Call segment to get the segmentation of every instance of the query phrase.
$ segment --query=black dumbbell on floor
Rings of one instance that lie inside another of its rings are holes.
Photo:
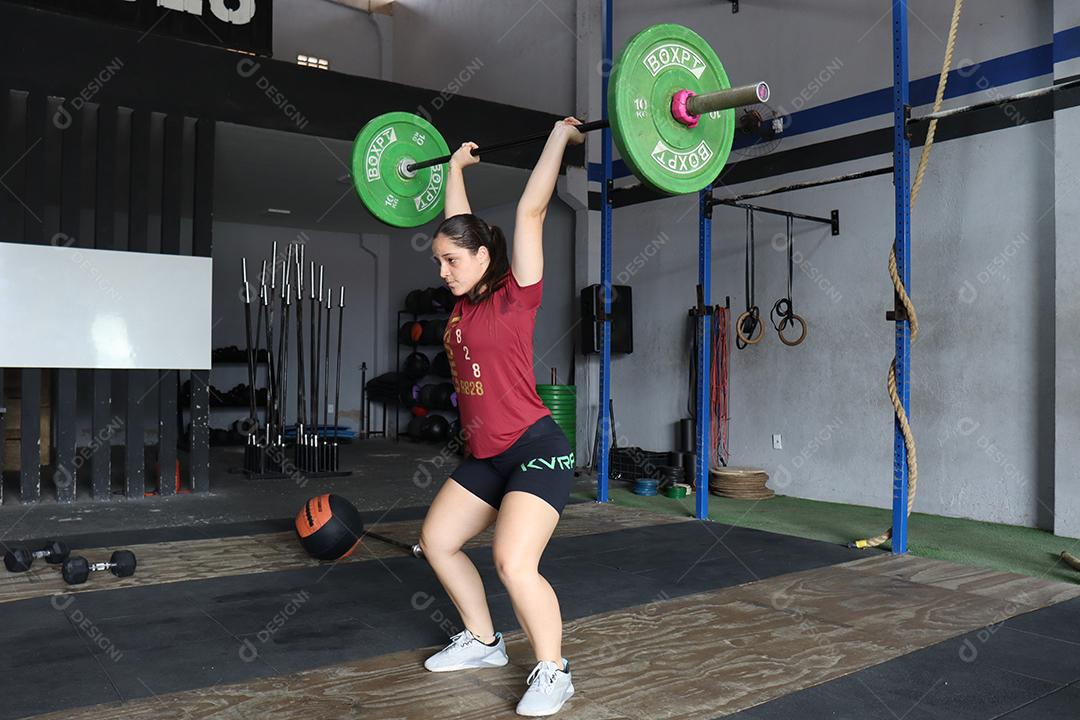
[[[27,572],[35,559],[45,559],[48,564],[60,564],[68,558],[70,551],[65,543],[58,541],[50,541],[39,551],[30,551],[23,547],[14,547],[5,552],[4,563],[9,572]]]
[[[117,577],[128,577],[135,574],[136,566],[136,558],[133,552],[124,550],[113,552],[109,562],[89,563],[84,557],[78,556],[70,558],[64,563],[62,572],[65,582],[72,585],[82,584],[86,582],[91,572],[95,572],[108,570]]]

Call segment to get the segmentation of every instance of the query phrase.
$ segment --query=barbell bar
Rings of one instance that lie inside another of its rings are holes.
[[[691,126],[702,115],[712,112],[766,102],[770,96],[769,86],[764,81],[736,88],[732,88],[703,95],[690,94],[677,111],[674,107],[672,113],[679,121]],[[549,137],[549,131],[472,149],[471,154],[475,156],[542,141]],[[453,154],[447,154],[426,161],[410,163],[404,166],[404,172],[412,173],[418,170],[449,162]],[[586,133],[610,127],[610,121],[598,120],[584,123],[576,127],[579,132]],[[674,106],[680,99],[677,93],[672,102]]]

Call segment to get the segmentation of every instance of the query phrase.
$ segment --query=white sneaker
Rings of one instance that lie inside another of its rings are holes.
[[[554,662],[548,661],[538,662],[526,680],[529,688],[519,702],[516,709],[518,715],[535,717],[554,715],[574,693],[568,661],[563,657],[563,669],[559,668]]]
[[[497,640],[495,646],[488,646],[479,641],[467,628],[451,638],[450,645],[427,659],[424,664],[425,668],[433,672],[446,672],[466,669],[505,666],[508,661],[506,649],[501,633],[494,633]]]

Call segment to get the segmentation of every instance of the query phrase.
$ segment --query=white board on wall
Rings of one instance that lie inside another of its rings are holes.
[[[128,369],[210,369],[211,360],[212,298],[212,260],[208,258],[0,242],[0,367]]]

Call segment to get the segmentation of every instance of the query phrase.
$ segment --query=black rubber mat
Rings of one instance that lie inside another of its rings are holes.
[[[806,718],[834,718],[838,720],[998,720],[1074,720],[1080,716],[1080,622],[1080,599],[1074,599],[989,626],[821,685],[799,691],[732,716],[744,720],[802,720]]]
[[[0,718],[14,718],[54,710],[265,677],[444,643],[448,635],[460,630],[457,614],[427,563],[405,555],[388,559],[27,600],[4,604],[0,636],[2,659]],[[583,536],[554,538],[540,568],[557,591],[565,620],[747,582],[779,574],[834,564],[866,555],[836,545],[708,523],[690,522]],[[497,629],[504,631],[518,629],[510,602],[493,568],[490,547],[468,551],[482,573]],[[39,684],[22,678],[51,676],[57,667],[64,667],[62,692],[43,692]]]

